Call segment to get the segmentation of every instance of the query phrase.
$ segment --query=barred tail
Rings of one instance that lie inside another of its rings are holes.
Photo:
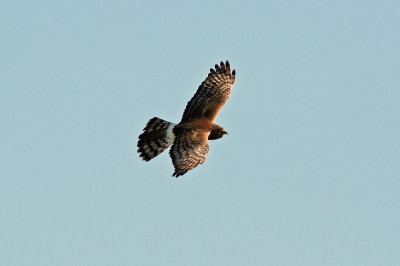
[[[175,124],[161,119],[156,117],[150,119],[146,126],[143,130],[144,131],[139,137],[138,145],[138,150],[139,155],[143,160],[148,161],[155,157],[166,149],[174,142],[175,136],[172,130]]]

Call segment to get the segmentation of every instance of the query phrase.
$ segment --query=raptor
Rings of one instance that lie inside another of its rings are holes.
[[[215,69],[211,68],[207,77],[201,84],[192,98],[187,104],[180,123],[176,124],[156,117],[150,119],[139,138],[137,146],[139,155],[143,160],[148,161],[157,156],[166,149],[171,146],[169,153],[175,169],[173,176],[177,177],[183,175],[190,170],[205,162],[207,154],[209,150],[208,140],[214,140],[220,138],[228,132],[225,129],[214,122],[219,111],[231,95],[231,91],[234,85],[236,75],[235,70],[231,71],[230,65],[228,61],[215,65]]]

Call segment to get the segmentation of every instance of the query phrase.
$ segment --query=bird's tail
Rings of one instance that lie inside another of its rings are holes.
[[[139,137],[138,145],[138,150],[139,155],[143,160],[148,161],[155,157],[166,149],[174,142],[175,136],[173,130],[175,124],[161,119],[156,117],[150,119],[147,124],[142,133]]]

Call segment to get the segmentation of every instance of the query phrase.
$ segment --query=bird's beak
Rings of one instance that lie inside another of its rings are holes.
[[[221,132],[224,134],[228,134],[228,132],[224,130],[224,131]]]

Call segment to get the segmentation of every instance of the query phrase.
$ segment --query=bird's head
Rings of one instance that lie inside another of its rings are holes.
[[[212,130],[208,138],[210,140],[218,139],[222,137],[223,137],[224,134],[228,134],[228,133],[225,129],[221,128],[216,128]]]

